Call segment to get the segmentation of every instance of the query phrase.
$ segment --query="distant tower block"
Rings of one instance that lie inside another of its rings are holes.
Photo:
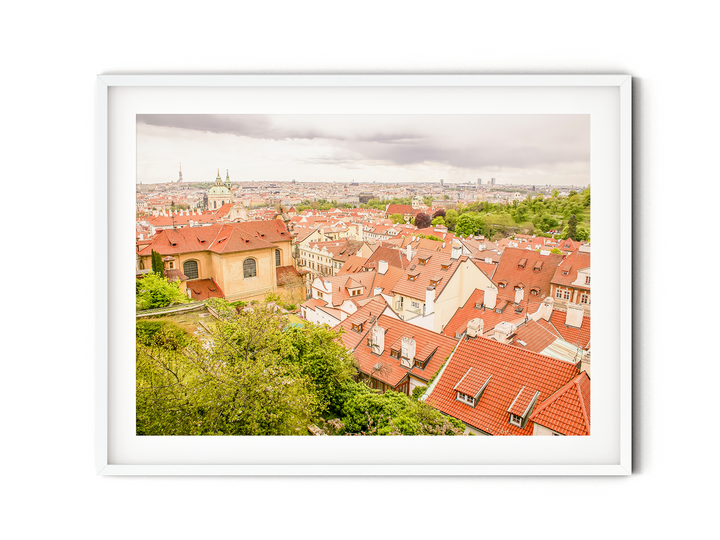
[[[481,178],[478,178],[477,181],[477,188],[480,188],[481,184],[482,186],[482,182]]]
[[[496,184],[496,180],[495,178],[491,178],[490,185],[494,185]]]
[[[180,164],[179,179],[176,181],[179,183],[181,183],[183,180],[181,166],[181,162]]]
[[[440,187],[442,188],[444,185],[444,180],[442,179],[440,179]]]

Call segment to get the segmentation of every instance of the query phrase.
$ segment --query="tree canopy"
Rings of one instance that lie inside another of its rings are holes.
[[[415,217],[414,225],[418,228],[421,229],[431,226],[431,217],[426,214],[420,211]]]
[[[153,272],[145,275],[136,282],[136,310],[142,310],[165,307],[173,304],[190,302],[189,298],[180,290],[180,283],[176,281],[169,283],[162,274]]]

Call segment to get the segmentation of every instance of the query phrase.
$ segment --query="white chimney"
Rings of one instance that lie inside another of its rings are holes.
[[[517,327],[513,324],[509,322],[502,322],[495,326],[494,331],[494,336],[495,340],[501,343],[508,343],[509,336],[516,332]]]
[[[577,328],[581,328],[583,321],[583,308],[575,304],[567,303],[567,311],[565,325]]]
[[[378,264],[378,271],[380,275],[385,275],[388,269],[388,263],[387,261],[381,260]]]
[[[549,295],[543,302],[538,311],[539,318],[549,321],[552,315],[554,303],[554,299]]]
[[[375,287],[374,290],[374,294],[372,295],[376,296],[380,295],[382,293],[383,289],[382,287]]]
[[[424,316],[434,313],[435,286],[428,286],[426,290],[425,299],[425,309]]]
[[[522,301],[524,296],[524,289],[520,288],[518,288],[515,292],[515,303],[519,305]]]
[[[495,309],[497,298],[497,290],[494,286],[489,286],[485,288],[484,299],[484,306],[489,309]]]
[[[143,241],[144,237],[144,236],[141,232],[139,235],[139,240],[142,241]]]
[[[478,318],[474,318],[469,321],[467,327],[467,335],[470,337],[476,337],[479,335],[481,336],[483,332],[484,323],[482,319]]]
[[[416,343],[414,339],[409,337],[402,337],[401,346],[401,364],[406,367],[412,367],[414,360],[416,352]]]
[[[411,261],[412,259],[412,249],[410,244],[409,243],[406,247],[406,256],[408,261]]]
[[[453,239],[452,246],[451,255],[451,259],[455,260],[458,259],[462,252],[462,246],[459,240],[457,239]]]
[[[372,340],[372,351],[377,354],[382,354],[384,351],[384,341],[385,329],[378,326],[373,327]]]
[[[492,262],[493,262],[491,257],[486,257],[484,260],[485,263],[492,264]]]

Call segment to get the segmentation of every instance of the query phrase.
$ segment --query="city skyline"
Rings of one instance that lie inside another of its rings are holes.
[[[176,182],[181,162],[184,182],[212,182],[219,168],[223,180],[228,169],[232,182],[270,182],[401,183],[435,183],[443,179],[445,184],[475,183],[479,177],[485,186],[494,177],[498,186],[518,184],[584,186],[590,184],[590,115],[194,115],[137,115],[137,183],[150,184]]]

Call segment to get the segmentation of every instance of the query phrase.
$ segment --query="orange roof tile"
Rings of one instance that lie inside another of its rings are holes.
[[[536,408],[530,417],[531,421],[564,435],[575,436],[585,436],[591,434],[591,387],[590,380],[586,372],[582,372],[557,391]]]
[[[475,428],[491,435],[533,435],[533,422],[528,420],[523,429],[509,423],[510,416],[509,409],[524,386],[540,392],[536,403],[540,403],[576,376],[578,372],[574,365],[485,338],[479,337],[462,339],[443,371],[438,377],[426,402],[442,412],[454,417]],[[457,400],[455,387],[470,368],[492,375],[488,385],[474,407]]]
[[[360,371],[366,374],[373,373],[373,367],[379,363],[385,365],[385,370],[375,374],[374,378],[394,388],[410,374],[421,380],[428,381],[439,368],[452,351],[457,341],[428,330],[386,315],[380,315],[373,326],[380,326],[386,330],[384,341],[385,345],[382,355],[374,354],[366,341],[359,342],[353,352]],[[409,368],[402,366],[400,359],[390,356],[391,345],[403,337],[412,337],[416,343],[416,353],[415,358],[420,358],[418,351],[422,354],[427,354],[427,346],[431,345],[436,348],[434,353],[423,369],[416,366]],[[348,320],[340,324],[344,327]],[[368,338],[373,334],[367,333]]]

